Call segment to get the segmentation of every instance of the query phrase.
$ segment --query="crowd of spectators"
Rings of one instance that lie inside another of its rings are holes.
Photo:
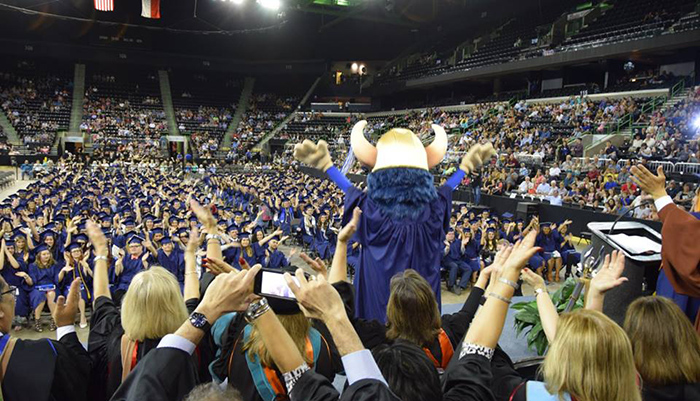
[[[228,127],[233,115],[233,111],[227,108],[220,108],[209,106],[201,106],[195,110],[189,109],[176,109],[176,118],[178,122],[178,128],[181,133],[189,133],[191,141],[196,148],[198,155],[205,158],[211,158],[216,154],[221,140]]]
[[[254,145],[264,136],[271,131],[283,121],[295,108],[299,100],[297,97],[280,95],[269,93],[261,93],[253,96],[246,112],[242,118],[232,137],[231,148],[226,158],[232,159],[243,157],[249,157],[249,152]]]
[[[17,67],[22,72],[0,72],[0,105],[17,132],[23,144],[28,148],[40,153],[48,153],[53,144],[58,130],[67,128],[71,105],[71,81],[63,76],[39,73],[34,75],[31,66],[21,63]]]
[[[162,135],[168,132],[166,118],[157,89],[157,81],[155,75],[147,75],[141,83],[132,82],[129,78],[106,74],[91,75],[90,83],[85,92],[83,111],[83,120],[80,126],[81,130],[91,136],[94,147],[120,148],[124,150],[135,149],[141,152],[149,152],[155,146]]]

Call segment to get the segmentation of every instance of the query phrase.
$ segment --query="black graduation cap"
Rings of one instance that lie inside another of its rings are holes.
[[[45,244],[41,243],[43,244],[38,245],[35,249],[36,254],[38,255],[40,252],[45,251],[49,251],[49,247]]]
[[[141,245],[144,240],[143,238],[137,235],[132,235],[127,241],[127,245],[131,245],[136,244]]]
[[[81,249],[82,245],[78,242],[74,241],[70,243],[66,249],[69,252],[75,249]]]

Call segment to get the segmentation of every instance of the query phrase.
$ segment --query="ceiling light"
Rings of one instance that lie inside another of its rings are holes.
[[[281,6],[281,1],[279,0],[257,0],[258,4],[259,4],[263,7],[272,10],[278,10]]]

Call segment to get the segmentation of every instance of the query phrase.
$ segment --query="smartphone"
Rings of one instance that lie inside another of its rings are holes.
[[[258,295],[289,300],[296,300],[295,296],[287,284],[284,278],[284,271],[273,269],[261,269],[256,276],[254,284],[254,293]],[[292,275],[294,282],[298,284],[298,279]]]

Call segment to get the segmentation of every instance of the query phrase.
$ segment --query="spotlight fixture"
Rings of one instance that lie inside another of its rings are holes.
[[[257,3],[264,8],[265,8],[276,11],[281,7],[281,1],[279,0],[257,0]]]

